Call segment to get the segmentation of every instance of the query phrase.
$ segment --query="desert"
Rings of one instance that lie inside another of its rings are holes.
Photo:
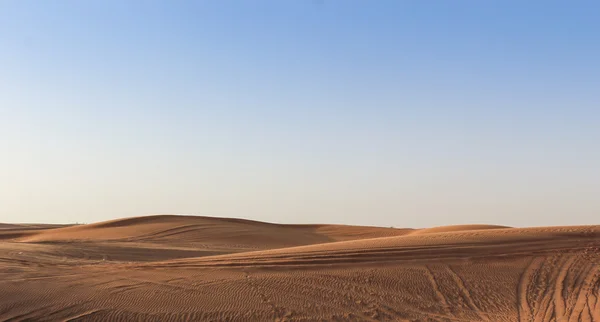
[[[405,229],[336,225],[283,225],[240,219],[193,216],[157,215],[122,219],[83,225],[31,225],[1,224],[0,232],[0,320],[13,321],[292,321],[600,321],[600,226],[569,226],[526,228],[486,225],[466,225],[416,229]]]

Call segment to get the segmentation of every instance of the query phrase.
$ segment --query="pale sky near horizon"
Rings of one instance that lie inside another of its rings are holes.
[[[427,227],[453,224],[480,223],[526,226],[600,224],[600,3],[591,1],[76,1],[0,0],[0,222],[35,222],[58,223],[89,222],[158,213],[179,213],[241,218],[284,223],[338,223],[406,227]]]

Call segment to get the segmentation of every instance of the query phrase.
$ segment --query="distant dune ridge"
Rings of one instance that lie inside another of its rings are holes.
[[[463,231],[476,230],[499,229],[512,228],[507,226],[493,225],[484,225],[472,224],[470,225],[455,225],[435,227],[431,228],[419,229],[414,230],[411,234],[424,234],[435,233],[452,232]]]
[[[63,226],[0,224],[0,320],[61,320],[228,321],[312,321],[316,320],[391,321],[600,321],[600,226],[578,226],[522,228],[488,225],[464,225],[417,229],[403,229],[338,225],[282,225],[239,219],[192,216],[159,215],[122,219],[86,225]]]

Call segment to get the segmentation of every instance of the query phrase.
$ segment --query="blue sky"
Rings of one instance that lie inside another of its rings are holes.
[[[600,188],[600,59],[600,5],[593,1],[261,1],[9,1],[0,3],[0,222],[86,222],[156,213],[190,213],[292,223],[320,222],[412,227],[470,223],[491,223],[518,226],[597,224]]]

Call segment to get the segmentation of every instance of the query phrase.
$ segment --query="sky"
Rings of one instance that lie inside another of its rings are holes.
[[[337,223],[417,228],[472,223],[532,226],[599,224],[600,200],[600,5],[597,1],[359,1],[308,0],[290,1],[74,1],[0,0],[0,222],[86,223],[147,214],[189,214],[242,218],[281,223]]]

